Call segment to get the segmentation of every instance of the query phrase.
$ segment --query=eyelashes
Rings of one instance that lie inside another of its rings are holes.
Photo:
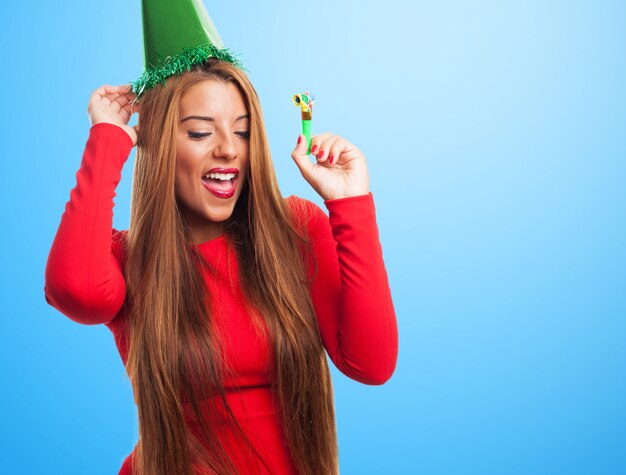
[[[203,133],[188,131],[187,133],[190,138],[194,138],[194,139],[207,137],[213,134],[211,133]]]
[[[195,139],[205,138],[210,136],[214,134],[210,132],[203,133],[199,132],[188,131],[187,133],[190,138]],[[240,132],[235,132],[235,134],[242,138],[247,139],[248,139],[250,135],[249,131],[238,131]]]

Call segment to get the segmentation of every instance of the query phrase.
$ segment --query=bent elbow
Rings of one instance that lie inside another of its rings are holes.
[[[395,361],[386,368],[379,368],[374,372],[372,372],[365,377],[361,382],[368,385],[376,386],[380,386],[386,383],[390,380],[392,376],[395,371],[396,364]]]
[[[52,279],[47,279],[44,286],[44,296],[47,303],[72,320],[78,323],[86,325],[93,325],[110,322],[114,318],[117,313],[114,303],[103,301],[98,305],[93,304],[83,286],[75,285],[70,285],[66,282],[62,284]]]
[[[363,384],[374,386],[379,386],[384,384],[389,381],[395,371],[396,365],[397,355],[385,360],[372,360],[365,364],[358,365],[345,360],[336,365],[344,374],[354,380]]]

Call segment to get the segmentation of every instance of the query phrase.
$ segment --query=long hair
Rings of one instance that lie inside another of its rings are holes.
[[[235,249],[244,293],[258,315],[269,338],[273,364],[271,369],[272,389],[279,408],[279,416],[294,463],[301,474],[338,474],[337,442],[330,375],[310,296],[310,285],[306,261],[310,246],[304,229],[295,223],[279,191],[268,145],[258,96],[245,74],[230,64],[212,59],[186,73],[169,78],[166,85],[160,85],[142,95],[139,125],[138,149],[132,188],[131,216],[124,270],[127,288],[129,355],[126,368],[133,387],[139,422],[139,438],[133,459],[134,473],[141,475],[191,475],[194,467],[200,467],[204,473],[231,474],[235,468],[213,427],[200,416],[199,400],[226,401],[222,357],[207,302],[211,299],[200,268],[208,265],[190,243],[190,234],[175,193],[176,146],[180,100],[192,86],[206,80],[229,81],[239,89],[250,116],[250,132],[247,183],[223,229]],[[201,430],[199,435],[189,429],[185,421],[183,401],[190,404]],[[234,428],[243,434],[232,413],[228,411]]]

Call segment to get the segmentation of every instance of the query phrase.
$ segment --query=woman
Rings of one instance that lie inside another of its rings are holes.
[[[154,474],[227,473],[285,473],[322,474],[339,472],[331,380],[324,349],[341,372],[365,384],[383,384],[394,371],[397,354],[397,327],[379,241],[365,160],[361,152],[342,137],[328,134],[312,137],[312,153],[317,152],[317,164],[310,163],[302,135],[291,155],[307,181],[324,198],[331,220],[315,204],[293,196],[283,200],[276,182],[257,94],[244,73],[233,65],[213,58],[135,98],[128,86],[99,88],[92,96],[88,110],[92,126],[77,179],[51,250],[46,271],[46,300],[73,320],[86,324],[104,323],[111,329],[132,384],[139,417],[139,441],[119,473]],[[112,230],[113,199],[123,166],[133,146],[138,145],[133,184],[129,232]],[[127,126],[131,115],[139,107],[137,127]]]

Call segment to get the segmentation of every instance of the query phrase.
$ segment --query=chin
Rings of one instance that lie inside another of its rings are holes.
[[[214,223],[223,223],[229,219],[232,215],[232,209],[231,212],[227,213],[211,213],[207,215],[204,215],[205,220]]]

